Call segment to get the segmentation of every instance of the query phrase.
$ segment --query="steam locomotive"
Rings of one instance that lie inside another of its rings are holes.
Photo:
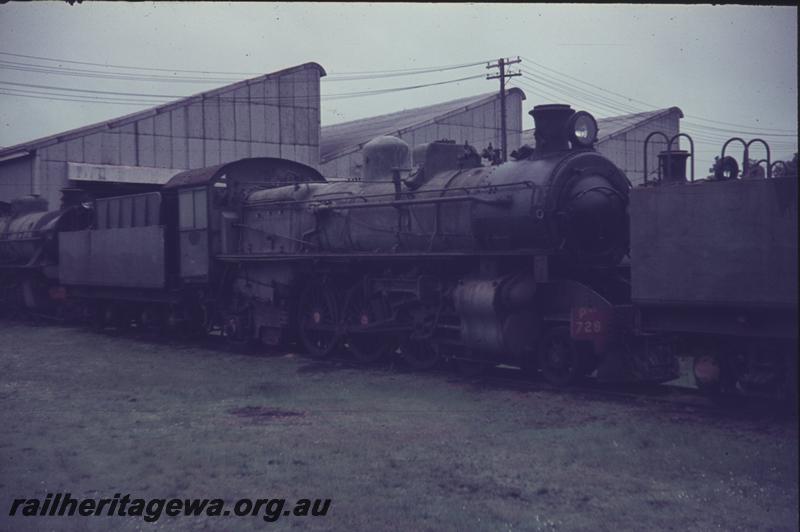
[[[676,354],[688,333],[668,320],[687,306],[673,300],[669,312],[647,297],[636,298],[636,277],[631,283],[630,237],[635,235],[637,253],[651,245],[635,228],[647,224],[650,213],[633,206],[630,180],[612,163],[593,149],[598,126],[591,114],[562,105],[542,105],[534,108],[536,148],[522,146],[508,162],[484,167],[474,147],[441,140],[416,147],[413,152],[401,139],[380,136],[363,147],[364,173],[360,180],[327,181],[314,169],[292,161],[259,157],[178,174],[158,191],[95,200],[90,221],[80,218],[67,229],[53,226],[37,234],[57,246],[57,279],[51,257],[46,270],[29,261],[28,283],[63,300],[60,305],[77,303],[100,327],[160,327],[201,333],[216,328],[232,343],[258,342],[273,346],[297,340],[312,357],[325,357],[342,348],[364,364],[398,353],[414,368],[427,369],[448,358],[472,372],[488,365],[510,364],[541,373],[549,381],[562,386],[596,371],[597,379],[665,382],[679,375]],[[17,237],[15,215],[0,222],[0,254]],[[19,260],[5,260],[1,269],[19,294]],[[661,162],[671,173],[684,158],[670,150]],[[672,188],[666,185],[645,190],[660,197]],[[729,334],[725,329],[711,331],[711,337]],[[788,363],[781,354],[776,369]],[[35,301],[21,298],[29,308]]]
[[[60,232],[76,230],[88,227],[91,221],[91,211],[81,206],[73,206],[57,211],[47,211],[47,201],[37,197],[21,197],[8,203],[0,201],[0,304],[0,312],[23,308],[42,311],[51,311],[67,294],[59,285],[58,254],[58,236]]]

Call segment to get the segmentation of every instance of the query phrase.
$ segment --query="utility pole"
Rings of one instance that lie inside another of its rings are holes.
[[[520,63],[521,59],[518,57],[515,59],[510,59],[502,58],[498,59],[496,63],[488,64],[486,69],[499,68],[499,73],[495,75],[487,75],[487,79],[500,79],[500,85],[501,119],[501,149],[502,161],[507,161],[507,138],[506,115],[506,98],[505,79],[511,77],[520,76],[522,72],[506,72],[505,68],[509,65]]]

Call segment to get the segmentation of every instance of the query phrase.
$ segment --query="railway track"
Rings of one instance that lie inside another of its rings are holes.
[[[167,343],[182,347],[203,347],[221,351],[264,357],[294,355],[304,358],[308,363],[305,367],[321,371],[354,370],[381,372],[399,372],[441,377],[449,382],[478,387],[531,393],[538,392],[576,396],[581,399],[611,401],[629,404],[651,405],[674,409],[676,413],[706,415],[723,419],[727,418],[780,421],[788,418],[796,418],[797,407],[774,399],[755,397],[739,397],[713,398],[697,389],[669,384],[627,383],[603,383],[590,378],[566,387],[561,387],[548,383],[540,376],[533,377],[514,367],[501,365],[489,368],[478,375],[462,375],[453,361],[444,361],[431,370],[424,371],[412,369],[399,357],[391,357],[383,361],[367,365],[362,364],[352,359],[347,352],[338,352],[325,359],[315,359],[293,350],[272,350],[254,349],[244,345],[230,345],[217,330],[202,338],[191,338],[163,337],[152,332],[131,328],[125,330],[107,329],[101,333],[137,341]],[[60,318],[42,314],[29,314],[12,320],[51,326],[71,327],[80,326]]]

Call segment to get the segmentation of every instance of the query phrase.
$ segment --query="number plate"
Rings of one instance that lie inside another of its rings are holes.
[[[590,340],[595,341],[605,337],[608,333],[609,317],[608,313],[604,310],[590,307],[573,307],[571,313],[571,335],[574,340]]]

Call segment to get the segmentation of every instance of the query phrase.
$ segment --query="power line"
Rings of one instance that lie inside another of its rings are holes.
[[[109,68],[126,69],[154,71],[169,72],[199,73],[206,74],[241,75],[251,75],[253,73],[224,71],[192,70],[182,69],[171,69],[151,67],[136,67],[121,65],[106,64],[72,60],[51,58],[39,56],[6,52],[0,52],[0,55],[54,62],[94,66],[100,66]]]
[[[100,70],[79,69],[4,60],[0,60],[0,68],[41,73],[63,75],[76,75],[111,79],[153,81],[195,82],[197,83],[215,81],[220,82],[241,80],[238,78],[229,78],[190,76],[184,76],[115,72],[107,72]],[[485,63],[484,60],[475,62],[404,69],[349,72],[333,73],[321,79],[324,81],[352,81],[415,75],[447,71],[477,66]],[[5,52],[0,52],[0,55],[53,62],[137,71],[197,74],[207,75],[250,76],[260,76],[265,73],[179,69],[108,64],[52,58]]]
[[[614,106],[593,95],[583,92],[578,89],[560,84],[531,77],[524,75],[521,83],[535,90],[540,90],[532,84],[545,87],[556,92],[560,97],[562,101],[567,100],[576,100],[580,102],[590,103],[589,107],[602,109],[611,115],[627,114],[631,114],[630,109]],[[565,92],[568,94],[566,97]]]
[[[797,134],[777,133],[762,133],[751,131],[743,131],[731,129],[727,129],[693,123],[694,122],[684,121],[681,124],[689,127],[693,127],[711,132],[716,131],[728,133],[740,133],[748,135],[753,135],[757,136],[760,135],[774,137],[792,137],[797,138]]]
[[[5,91],[15,90],[15,93],[5,92],[6,95],[19,96],[26,96],[25,92],[40,96],[39,100],[48,95],[56,97],[84,98],[88,101],[98,101],[102,99],[109,103],[113,101],[113,97],[129,97],[124,100],[127,104],[131,98],[153,98],[165,103],[172,100],[196,98],[200,101],[207,100],[215,100],[234,103],[263,104],[276,104],[286,101],[293,101],[299,97],[251,98],[243,98],[219,96],[197,95],[176,95],[82,89],[45,85],[0,81],[0,85],[7,85],[13,87],[21,87],[25,89],[5,89]],[[436,82],[398,87],[321,95],[319,99],[332,100],[392,93],[461,82],[481,78],[483,74]],[[157,104],[160,102],[144,101],[137,101],[137,103]],[[29,91],[30,89],[41,89],[54,92]],[[307,95],[305,99],[316,99],[315,95]]]
[[[131,74],[64,68],[0,60],[0,68],[40,73],[130,81],[154,81],[200,83],[238,81],[230,78],[206,78],[196,77]],[[264,73],[164,68],[123,65],[71,60],[0,51],[0,55],[58,63],[95,66],[136,71],[224,75],[247,76],[256,76]],[[422,74],[464,68],[485,64],[484,60],[469,63],[402,69],[366,71],[358,71],[335,73],[322,79],[322,81],[347,81]],[[589,86],[622,99],[626,102],[636,102],[651,108],[657,108],[651,104],[599,86],[591,83],[582,78],[572,76],[525,57],[525,60],[545,70],[580,83],[580,87]],[[761,135],[770,132],[779,132],[792,136],[797,134],[792,130],[762,127],[756,128],[739,124],[700,117],[691,117],[696,120],[744,128],[741,133]],[[633,113],[642,111],[612,99],[593,94],[592,97],[601,103],[603,107],[618,113],[623,112]],[[552,89],[564,83],[552,78],[548,80]],[[577,90],[586,95],[587,91],[573,85],[569,85],[573,90]],[[529,80],[536,82],[542,80],[528,77]],[[704,126],[696,124],[700,127],[712,128],[714,126]]]
[[[122,105],[141,106],[146,106],[159,105],[160,102],[152,102],[112,99],[80,97],[71,98],[54,95],[45,96],[37,95],[37,93],[29,94],[21,93],[0,89],[0,94],[8,96],[12,96],[49,101],[59,101],[85,103],[98,103]]]
[[[230,83],[238,78],[207,78],[154,74],[146,74],[146,75],[130,73],[105,72],[94,70],[67,68],[63,67],[57,68],[34,65],[28,65],[10,61],[0,60],[0,68],[7,70],[85,78],[130,81],[137,81],[183,83]]]
[[[523,56],[524,60],[529,62],[546,70],[578,82],[582,85],[587,85],[597,89],[614,95],[630,102],[636,102],[646,106],[652,109],[658,108],[658,106],[618,93],[591,83],[583,79],[572,76],[532,60]],[[778,128],[769,128],[765,127],[753,128],[751,126],[729,122],[720,121],[697,116],[690,116],[695,120],[733,126],[742,128],[746,128],[785,133],[797,133],[793,130],[789,130]]]
[[[537,85],[521,80],[518,83],[534,91],[538,94],[544,94],[556,102],[562,102],[566,100],[575,99],[581,102],[591,101],[591,105],[615,112],[627,113],[630,109],[612,106],[584,91],[580,91],[570,86],[543,82],[531,78]],[[707,131],[703,126],[690,123],[686,130],[691,133],[695,144],[713,145],[718,148],[713,152],[718,153],[723,143],[733,136],[733,132],[727,136],[721,134],[727,130],[716,128]],[[796,149],[797,144],[784,140],[772,140],[771,137],[791,137],[791,135],[757,133],[757,135],[770,139],[769,144],[772,150],[779,150]],[[555,94],[544,90],[538,84],[559,91]],[[562,90],[570,95],[565,96]],[[685,123],[681,122],[682,130]],[[525,75],[524,80],[529,78]]]
[[[592,105],[614,112],[625,114],[646,112],[631,107],[617,105],[602,97],[563,83],[556,81],[549,82],[524,75],[524,79],[530,82],[543,85],[558,90],[562,90],[581,101],[592,102]],[[708,136],[726,140],[732,136],[738,135],[753,136],[760,136],[769,138],[784,137],[792,137],[797,138],[797,134],[772,133],[768,132],[725,129],[686,121],[681,121],[682,126],[688,130],[701,132]],[[540,89],[522,80],[524,85],[538,91]]]
[[[160,82],[175,83],[197,83],[201,84],[218,83],[234,83],[242,80],[238,78],[224,78],[173,76],[168,75],[123,73],[111,72],[111,73],[94,70],[44,67],[0,60],[0,69],[43,74],[95,79],[102,79],[128,81]],[[450,71],[456,68],[439,68],[441,69],[413,72],[376,74],[355,76],[325,77],[321,78],[321,82],[343,82],[385,79],[397,77],[408,77]],[[305,83],[305,81],[297,81],[294,83]]]

